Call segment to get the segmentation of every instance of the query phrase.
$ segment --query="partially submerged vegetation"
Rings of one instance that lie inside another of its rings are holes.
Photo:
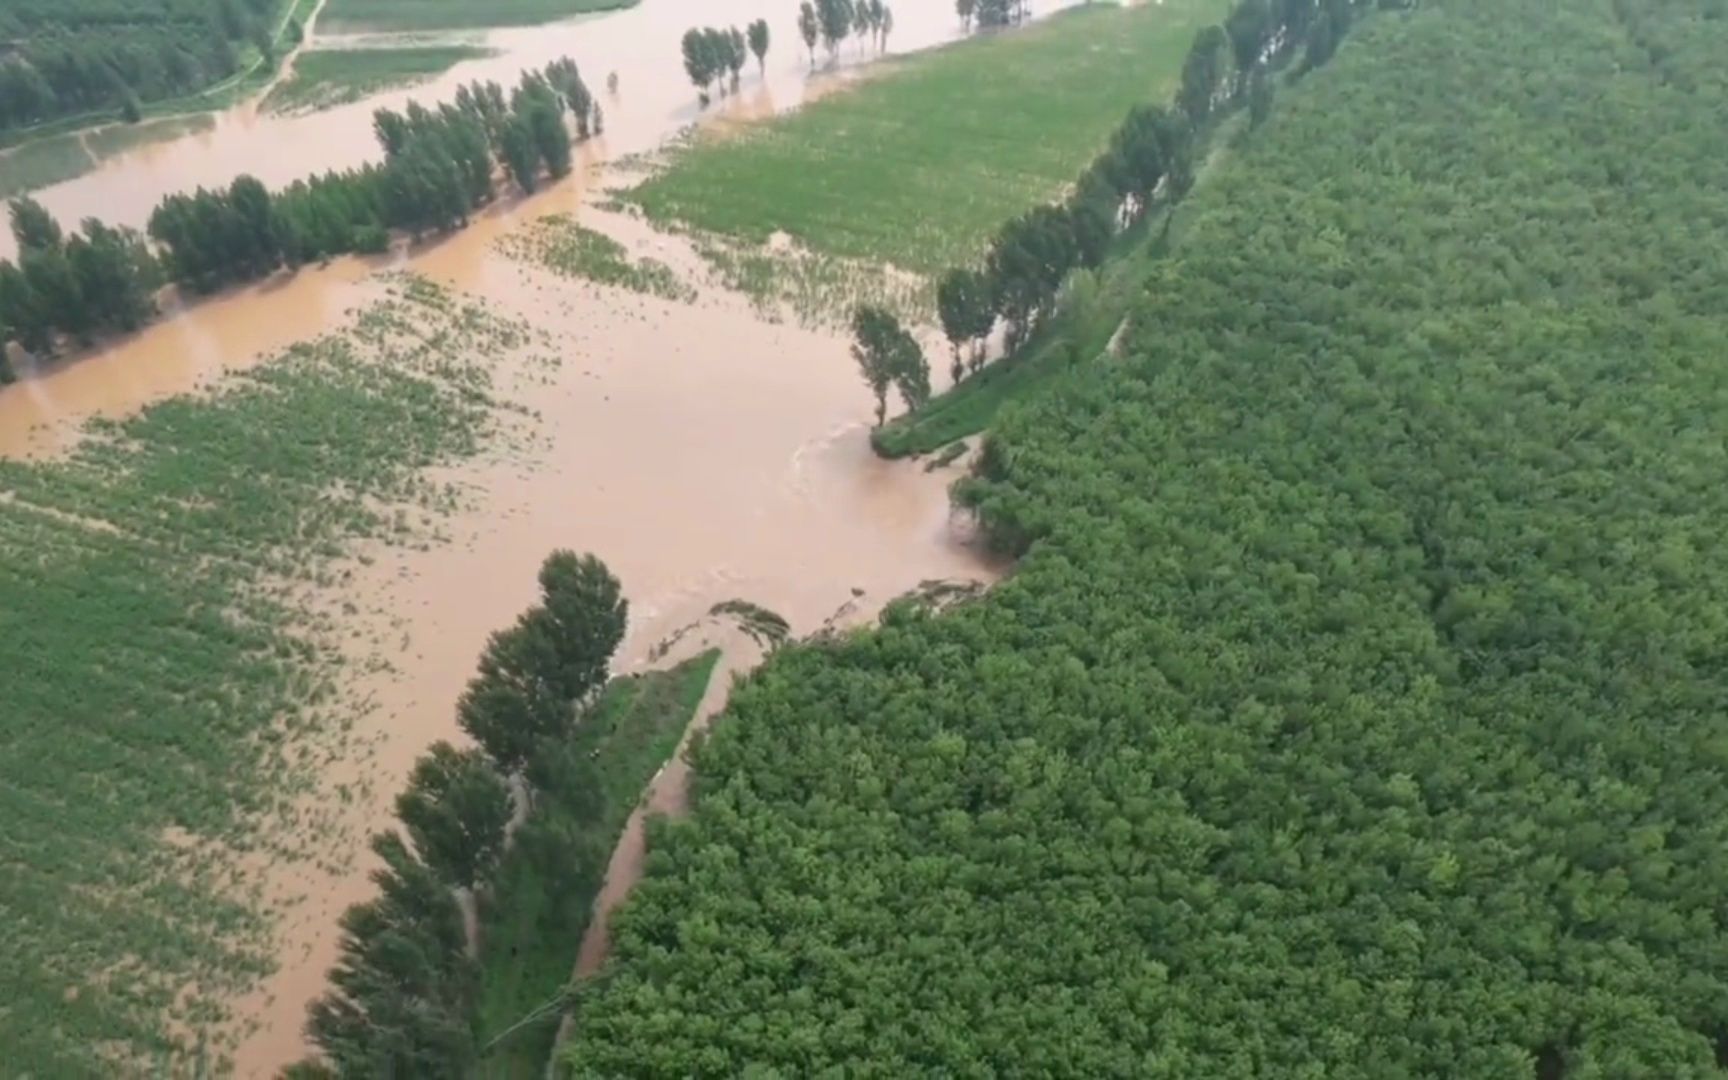
[[[1001,413],[963,497],[996,545],[1024,557],[995,593],[940,616],[892,610],[878,631],[781,651],[740,687],[699,756],[695,816],[662,832],[651,871],[617,919],[612,965],[582,996],[566,1064],[575,1075],[913,1072],[1184,1076],[1715,1076],[1728,1048],[1721,896],[1727,884],[1721,653],[1728,553],[1718,541],[1728,460],[1713,427],[1728,407],[1724,189],[1728,186],[1728,21],[1701,0],[1634,0],[1558,7],[1540,0],[1434,0],[1366,22],[1189,201],[1190,233],[1134,296],[1118,362],[1077,366]]]
[[[0,1036],[10,1070],[40,1076],[192,1071],[195,1060],[213,1067],[221,1049],[187,1041],[221,1018],[220,1001],[251,984],[269,965],[266,928],[235,862],[248,850],[284,858],[317,835],[321,821],[294,817],[296,801],[351,716],[334,691],[340,656],[297,601],[297,590],[331,580],[332,560],[361,536],[404,542],[427,536],[453,496],[421,479],[422,467],[473,453],[492,424],[489,365],[523,343],[523,329],[415,279],[397,279],[392,297],[363,310],[352,328],[305,344],[203,396],[170,399],[125,422],[94,424],[88,440],[62,462],[0,462],[0,653],[10,674],[0,715],[0,847],[8,853],[0,880],[0,949],[9,959],[0,972]]]
[[[1223,17],[1225,0],[1172,0],[1122,10],[1102,5],[1059,15],[1011,35],[988,38],[887,62],[878,78],[722,140],[699,139],[677,153],[671,166],[627,194],[657,222],[676,222],[759,246],[778,231],[821,253],[927,273],[980,258],[989,237],[1005,220],[1058,194],[1095,153],[1132,105],[1169,98],[1196,28]]]
[[[170,195],[157,206],[148,223],[149,243],[130,228],[112,228],[91,217],[70,237],[41,205],[27,198],[12,201],[9,215],[19,251],[18,265],[0,259],[0,344],[12,340],[38,357],[51,356],[66,340],[86,346],[103,334],[135,329],[156,314],[154,293],[164,278],[191,292],[206,293],[337,254],[385,252],[394,229],[420,236],[465,227],[472,213],[496,197],[497,174],[504,173],[521,191],[532,192],[544,177],[562,178],[572,166],[571,140],[589,138],[599,109],[575,65],[566,58],[524,73],[508,100],[497,82],[465,85],[435,112],[411,100],[404,111],[376,110],[373,127],[385,156],[384,163],[311,177],[273,193],[254,177],[242,174],[226,188]]]
[[[637,0],[487,0],[484,4],[469,0],[328,0],[319,25],[335,32],[368,31],[426,31],[531,25],[556,21],[582,14],[632,7]]]
[[[934,290],[926,279],[882,264],[838,257],[808,250],[779,235],[760,246],[713,234],[694,234],[695,248],[716,278],[727,288],[745,295],[760,316],[773,322],[788,318],[804,326],[843,329],[849,325],[852,308],[859,303],[870,303],[888,310],[910,323],[928,322],[935,317]]]
[[[786,642],[790,636],[790,625],[784,617],[773,611],[750,601],[735,598],[717,603],[710,609],[709,616],[733,618],[745,633],[765,651],[771,651]]]
[[[978,366],[920,408],[895,417],[871,434],[873,448],[884,457],[895,458],[935,453],[955,441],[986,430],[1006,403],[1041,392],[1079,365],[1110,360],[1112,346],[1129,327],[1129,312],[1155,271],[1155,263],[1166,255],[1183,232],[1181,208],[1172,206],[1123,233],[1113,244],[1114,249],[1100,267],[1075,270],[1059,290],[1046,321],[1012,354]]]
[[[261,105],[268,112],[291,113],[314,111],[356,101],[387,89],[413,85],[423,82],[466,60],[482,58],[490,54],[485,47],[466,44],[431,44],[399,47],[318,48],[305,51],[295,59],[292,74],[275,86]]]
[[[624,245],[603,233],[581,225],[567,213],[541,217],[497,239],[497,248],[513,259],[543,266],[564,277],[581,278],[671,300],[692,301],[697,293],[666,264],[651,257],[632,257]]]

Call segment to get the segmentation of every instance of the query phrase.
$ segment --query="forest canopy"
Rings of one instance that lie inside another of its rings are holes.
[[[657,833],[652,871],[619,919],[613,965],[584,995],[566,1062],[575,1075],[895,1075],[1678,1077],[1715,1075],[1728,1055],[1728,744],[1721,727],[1728,622],[1728,453],[1719,430],[1728,400],[1728,14],[1717,0],[1432,0],[1357,25],[1329,63],[1280,93],[1276,110],[1189,201],[1190,226],[1129,314],[1120,361],[1076,368],[1041,397],[1006,410],[961,498],[1021,565],[992,595],[941,615],[892,608],[877,632],[782,651],[742,687],[699,755],[695,817]]]
[[[250,48],[269,55],[282,9],[277,0],[11,0],[0,7],[0,132],[58,118],[103,110],[134,111],[138,104],[191,93],[237,72],[240,52]]]

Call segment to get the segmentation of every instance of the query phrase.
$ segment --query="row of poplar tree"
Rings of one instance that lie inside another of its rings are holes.
[[[680,41],[685,72],[698,89],[705,103],[708,99],[711,87],[724,91],[724,77],[729,74],[732,88],[736,89],[746,56],[746,48],[755,55],[760,70],[763,66],[770,42],[769,28],[765,19],[758,19],[748,24],[744,32],[734,26],[727,30],[709,27],[689,29]]]
[[[18,264],[0,260],[0,343],[11,339],[36,356],[51,355],[61,339],[85,345],[101,334],[136,329],[155,313],[153,293],[168,280],[200,294],[335,255],[384,251],[393,229],[415,236],[463,227],[473,211],[495,198],[500,172],[524,192],[532,192],[545,176],[561,177],[572,168],[571,123],[578,140],[600,131],[604,116],[573,62],[565,58],[525,74],[508,96],[497,82],[471,83],[434,111],[411,101],[403,112],[379,109],[373,127],[385,154],[384,162],[301,180],[275,193],[247,174],[226,187],[170,195],[151,213],[147,240],[134,230],[86,219],[80,233],[67,239],[47,211],[28,197],[12,202],[11,218],[19,252]],[[0,382],[11,376],[0,358]]]
[[[818,40],[822,41],[832,60],[837,55],[840,44],[849,36],[857,37],[862,42],[866,37],[880,50],[884,50],[894,25],[893,11],[880,0],[802,0],[798,17],[798,30],[809,54],[812,68],[815,62],[815,47]]]
[[[375,833],[370,846],[383,864],[373,875],[379,894],[342,915],[340,957],[330,976],[331,989],[311,1006],[305,1030],[323,1057],[294,1067],[291,1076],[456,1077],[472,1076],[481,1052],[476,1037],[482,942],[470,940],[462,900],[476,903],[492,888],[507,845],[541,852],[542,880],[555,881],[584,871],[560,823],[533,811],[549,801],[561,800],[564,822],[596,818],[604,812],[592,763],[572,749],[571,734],[608,679],[610,661],[624,634],[628,608],[618,581],[600,559],[557,550],[546,559],[539,574],[541,601],[488,641],[475,675],[458,703],[458,721],[477,746],[462,751],[440,741],[419,760],[395,806],[403,829]],[[530,813],[512,834],[513,784],[520,790]],[[599,854],[588,870],[597,875],[607,855]]]
[[[1156,201],[1178,202],[1192,186],[1195,152],[1216,120],[1246,102],[1257,123],[1271,107],[1270,70],[1295,58],[1298,45],[1303,48],[1298,73],[1328,61],[1364,0],[1240,0],[1223,23],[1200,30],[1186,58],[1173,106],[1136,106],[1113,134],[1108,146],[1080,176],[1071,195],[1063,203],[1038,207],[1004,225],[993,239],[982,266],[952,268],[937,283],[938,316],[953,350],[952,373],[955,380],[981,367],[987,356],[986,342],[1000,322],[1004,329],[1005,353],[1010,356],[1040,322],[1054,312],[1061,285],[1071,271],[1100,265],[1117,230],[1142,218]]]

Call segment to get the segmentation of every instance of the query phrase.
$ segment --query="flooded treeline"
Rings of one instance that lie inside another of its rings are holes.
[[[1175,102],[1134,108],[1115,131],[1108,146],[1079,177],[1070,196],[1060,204],[1038,207],[1004,224],[992,241],[982,267],[955,267],[940,278],[937,294],[939,319],[953,350],[953,379],[980,368],[986,359],[985,341],[1001,324],[1007,353],[1011,355],[1037,325],[1053,312],[1063,282],[1073,270],[1099,266],[1118,230],[1142,218],[1157,201],[1178,202],[1193,185],[1196,158],[1215,123],[1242,105],[1251,103],[1258,118],[1270,105],[1267,71],[1296,61],[1303,70],[1326,62],[1352,23],[1354,0],[1326,0],[1319,4],[1243,0],[1233,8],[1223,26],[1209,26],[1197,35],[1185,61]]]
[[[204,293],[340,254],[384,252],[394,232],[418,237],[463,227],[472,212],[495,198],[501,177],[529,193],[546,177],[560,178],[571,169],[573,139],[586,139],[603,123],[599,107],[572,60],[565,58],[524,74],[508,96],[497,82],[471,84],[434,110],[411,101],[403,112],[380,109],[374,115],[374,131],[385,156],[383,162],[316,176],[272,193],[252,175],[241,175],[226,187],[170,195],[150,215],[147,239],[132,229],[108,226],[90,217],[70,239],[42,206],[27,198],[13,201],[10,218],[20,254],[18,264],[0,260],[0,342],[13,341],[36,357],[51,356],[63,342],[88,346],[100,335],[136,329],[155,314],[154,292],[168,281],[194,293]],[[12,378],[11,366],[0,358],[0,382]]]
[[[466,1077],[472,1075],[483,1049],[479,1039],[487,940],[478,915],[469,930],[461,898],[492,911],[511,908],[510,889],[533,891],[525,906],[540,911],[542,894],[564,897],[585,920],[587,903],[568,899],[598,889],[611,845],[592,838],[622,816],[606,797],[601,746],[579,743],[578,728],[587,734],[627,621],[627,605],[618,580],[598,558],[557,550],[540,570],[541,602],[490,638],[457,709],[459,723],[478,746],[462,751],[438,742],[419,760],[395,806],[408,842],[394,829],[375,833],[370,846],[384,865],[373,874],[380,894],[343,914],[341,953],[327,993],[310,1006],[306,1030],[325,1060],[296,1067],[303,1075],[318,1075],[325,1064],[344,1076]],[[513,786],[522,791],[527,815],[512,833]],[[547,1001],[544,1020],[553,1021],[562,998]]]

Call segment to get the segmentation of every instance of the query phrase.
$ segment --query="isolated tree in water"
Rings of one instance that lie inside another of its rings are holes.
[[[480,670],[458,702],[458,722],[506,773],[517,773],[531,759],[540,740],[565,735],[574,722],[576,706],[604,684],[612,656],[622,638],[628,611],[618,581],[598,559],[559,550],[548,557],[540,573],[543,602],[523,614],[514,625],[493,635],[481,657]]]
[[[538,157],[527,122],[522,117],[515,117],[504,125],[499,141],[501,158],[507,172],[525,194],[532,193],[537,188]]]
[[[547,556],[539,575],[545,610],[557,643],[557,666],[550,674],[556,691],[575,703],[586,699],[603,686],[608,677],[610,662],[625,633],[628,610],[619,581],[601,560],[592,555],[579,556],[568,550],[558,550]]]
[[[1014,20],[1016,10],[1011,0],[976,0],[974,21],[979,28],[991,28],[1007,26]]]
[[[803,0],[800,6],[798,18],[798,28],[800,36],[806,45],[811,68],[814,68],[814,50],[820,31],[815,6],[808,0]]]
[[[83,222],[83,235],[75,236],[66,244],[67,257],[83,294],[95,301],[95,319],[100,329],[125,332],[136,329],[156,312],[152,294],[160,282],[160,268],[141,237],[132,229],[110,227],[91,217]]]
[[[8,261],[0,260],[0,320],[8,327],[13,338],[27,351],[39,357],[50,355],[53,347],[52,318],[21,269]]]
[[[817,0],[817,12],[822,40],[832,59],[837,55],[839,45],[850,33],[852,25],[852,8],[850,0]]]
[[[898,388],[909,409],[917,409],[930,397],[928,366],[917,343],[892,314],[875,305],[861,305],[855,310],[852,325],[854,340],[850,350],[876,402],[876,427],[885,422],[887,393],[890,387]]]
[[[735,91],[738,87],[741,71],[747,56],[746,36],[734,25],[726,34],[727,49],[726,54],[726,67],[730,70],[732,87]]]
[[[27,250],[21,256],[21,268],[32,292],[38,299],[42,310],[50,315],[55,326],[81,342],[88,342],[95,323],[93,309],[63,248]]]
[[[873,27],[870,0],[853,0],[852,9],[852,34],[859,39],[861,48],[865,37],[872,35]]]
[[[743,35],[734,30],[729,31],[710,28],[691,28],[682,38],[681,45],[685,69],[705,104],[708,94],[708,87],[729,71],[733,73],[736,82],[736,72],[741,69],[746,55]]]
[[[759,74],[765,74],[765,56],[770,44],[770,32],[766,19],[758,19],[749,24],[747,30],[749,48],[758,61],[759,69]]]
[[[504,846],[505,832],[513,810],[506,782],[480,750],[459,750],[441,740],[418,760],[405,789],[396,799],[397,814],[407,829],[422,860],[452,886],[472,889],[489,874]]]

